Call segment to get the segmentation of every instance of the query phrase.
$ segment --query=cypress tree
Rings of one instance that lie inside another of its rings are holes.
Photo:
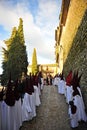
[[[32,58],[32,74],[36,74],[38,71],[37,60],[36,49],[34,47]]]
[[[9,74],[11,73],[11,78],[13,81],[16,80],[16,79],[21,77],[22,72],[27,73],[27,69],[28,63],[27,59],[26,46],[24,44],[24,35],[20,35],[23,34],[23,24],[22,18],[20,23],[19,22],[19,26],[17,31],[16,28],[13,28],[12,34],[10,38],[6,41],[5,40],[6,47],[7,45],[7,50],[5,49],[3,49],[4,59],[2,64],[3,70],[3,72],[1,80],[2,84],[6,84],[6,82],[7,82],[9,78]],[[21,22],[22,26],[20,26],[20,25]],[[19,30],[21,30],[21,34],[20,32]]]
[[[15,80],[20,77],[21,77],[22,72],[27,73],[27,68],[28,64],[27,59],[26,46],[20,43],[20,39],[18,34],[17,32],[15,39],[13,41],[9,50],[8,63],[8,68],[9,74],[11,71],[11,77],[14,81]],[[14,71],[13,69],[14,67]]]

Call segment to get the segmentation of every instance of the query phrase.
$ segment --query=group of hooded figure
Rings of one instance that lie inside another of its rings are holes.
[[[17,80],[13,82],[11,79],[11,75],[10,77],[6,87],[4,89],[4,86],[1,92],[0,90],[0,130],[19,130],[19,129],[22,125],[23,121],[28,121],[35,117],[36,117],[36,109],[41,103],[40,97],[41,93],[42,89],[43,91],[44,82],[41,71],[38,74],[34,75],[24,75],[22,76],[22,80]],[[63,73],[59,75],[56,75],[53,82],[53,85],[56,85],[58,88],[58,93],[61,94],[65,95],[65,98],[68,105],[68,111],[70,122],[71,127],[74,128],[78,127],[79,126],[79,122],[82,121],[87,122],[87,115],[85,111],[85,107],[83,99],[82,94],[80,87],[80,80],[82,75],[79,75],[77,70],[74,74],[71,70],[65,79]]]
[[[35,117],[36,117],[36,111],[37,107],[41,104],[40,96],[43,89],[43,79],[42,74],[40,71],[38,74],[34,75],[24,75],[22,76],[22,80],[17,80],[13,82],[11,79],[11,76],[8,82],[6,87],[3,87],[1,91],[0,92],[0,130],[19,130],[19,129],[24,121],[28,121]]]
[[[59,75],[56,75],[54,81],[54,86],[55,84],[58,88],[58,93],[60,94],[64,94],[65,96],[66,102],[68,105],[68,113],[70,121],[70,126],[73,128],[75,128],[79,126],[79,122],[83,121],[86,122],[87,122],[87,115],[85,109],[85,107],[83,99],[81,90],[80,85],[80,81],[82,74],[80,75],[79,76],[78,71],[72,72],[72,70],[70,70],[70,71],[66,78],[65,79],[63,73]]]

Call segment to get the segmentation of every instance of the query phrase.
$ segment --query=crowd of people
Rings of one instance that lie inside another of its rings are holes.
[[[59,75],[57,75],[55,76],[53,84],[58,87],[58,92],[59,94],[63,94],[65,96],[66,102],[68,105],[68,113],[70,121],[70,126],[73,128],[75,128],[79,126],[79,122],[83,121],[86,122],[87,122],[87,115],[85,109],[85,107],[83,99],[81,90],[80,85],[80,80],[82,75],[79,75],[77,70],[77,72],[72,72],[72,70],[70,70],[70,71],[66,78],[64,78],[63,73]]]
[[[65,96],[66,102],[68,105],[68,113],[70,121],[70,124],[72,128],[75,128],[79,126],[79,122],[82,121],[87,122],[87,115],[85,111],[85,107],[81,91],[80,86],[80,80],[82,75],[80,75],[79,76],[78,71],[73,73],[71,70],[65,79],[63,73],[58,75],[57,73],[54,78],[50,75],[48,75],[44,83],[44,79],[41,72],[38,73],[34,75],[30,73],[30,75],[25,75],[23,72],[21,79],[17,79],[16,81],[12,81],[10,76],[9,80],[6,87],[5,88],[3,87],[1,92],[0,90],[0,130],[19,130],[19,129],[22,125],[23,122],[26,121],[32,120],[37,115],[36,111],[37,107],[41,104],[40,96],[42,92],[45,82],[47,86],[48,85],[52,85],[57,86],[58,90],[57,88],[59,94],[63,94]]]
[[[12,81],[10,77],[6,87],[3,87],[1,91],[0,92],[0,130],[19,130],[19,129],[22,125],[23,121],[28,121],[36,117],[36,111],[37,107],[41,104],[40,96],[43,89],[44,84],[42,74],[41,72],[40,72],[35,75],[31,75],[31,72],[30,75],[25,75],[23,72],[22,78],[20,80]]]

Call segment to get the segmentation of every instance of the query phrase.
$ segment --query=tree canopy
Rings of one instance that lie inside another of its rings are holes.
[[[24,44],[25,42],[24,41],[23,26],[23,22],[21,18],[20,17],[19,27],[18,25],[18,30],[14,27],[12,31],[11,37],[7,40],[4,41],[7,47],[7,49],[3,48],[3,52],[4,58],[2,63],[3,73],[1,77],[1,81],[2,85],[7,84],[5,83],[9,80],[9,76],[11,73],[11,78],[13,81],[21,77],[22,72],[27,73],[27,68],[28,64],[27,57],[26,46]]]
[[[36,49],[34,47],[32,58],[32,74],[34,74],[35,75],[38,71],[37,60]]]

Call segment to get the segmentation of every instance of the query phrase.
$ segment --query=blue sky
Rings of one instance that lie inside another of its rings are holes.
[[[61,6],[61,1],[63,0],[0,0],[0,75],[2,72],[2,67],[1,69],[3,57],[2,54],[2,47],[5,47],[5,45],[3,41],[8,39],[9,38],[10,38],[11,33],[14,26],[18,27],[19,23],[19,18],[21,17],[23,20],[23,25],[25,41],[25,44],[27,48],[28,60],[30,63],[31,64],[33,49],[36,48],[37,58],[37,60],[38,64],[55,63],[55,48],[54,50],[55,42],[55,30],[59,24],[59,17]]]

